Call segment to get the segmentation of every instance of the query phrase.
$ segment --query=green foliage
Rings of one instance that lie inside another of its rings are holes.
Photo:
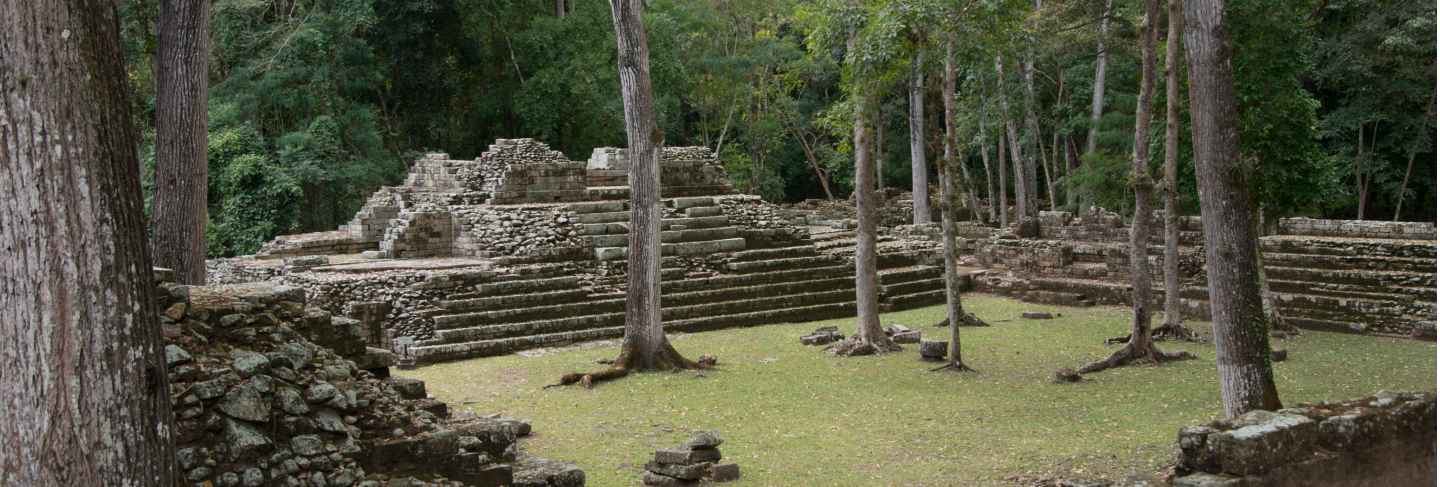
[[[253,253],[262,244],[280,233],[293,230],[298,220],[302,194],[298,180],[290,169],[276,162],[268,153],[261,135],[250,125],[238,125],[210,133],[208,155],[210,163],[210,220],[207,226],[207,245],[212,256],[229,256]]]
[[[1134,198],[1131,188],[1131,160],[1128,154],[1122,155],[1104,151],[1083,155],[1080,167],[1072,172],[1065,182],[1067,191],[1073,191],[1078,198],[1081,207],[1096,206],[1128,215],[1134,206]]]

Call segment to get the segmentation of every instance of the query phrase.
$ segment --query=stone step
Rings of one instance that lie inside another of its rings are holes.
[[[1394,287],[1420,287],[1435,288],[1437,276],[1433,273],[1402,271],[1378,271],[1314,268],[1303,266],[1292,267],[1266,265],[1267,278],[1273,279],[1346,284],[1369,286],[1377,290]]]
[[[1370,270],[1389,271],[1402,271],[1434,274],[1436,269],[1436,260],[1429,258],[1393,257],[1362,255],[1329,255],[1270,252],[1264,254],[1264,261],[1267,266],[1296,267],[1323,269]]]
[[[1344,298],[1354,298],[1384,300],[1399,302],[1411,302],[1428,294],[1428,300],[1433,301],[1435,294],[1435,288],[1386,288],[1389,292],[1376,292],[1370,286],[1302,281],[1294,281],[1270,279],[1269,284],[1272,291],[1296,294],[1306,294]]]
[[[817,255],[817,249],[812,245],[797,246],[767,249],[754,249],[737,252],[732,256],[732,261],[738,262],[777,259],[786,258],[805,257],[809,257]]]
[[[610,211],[606,212],[582,213],[576,215],[576,221],[581,224],[614,223],[628,223],[630,220],[631,212],[627,211]]]
[[[420,343],[424,345],[455,343],[499,339],[589,329],[608,326],[623,326],[625,318],[622,306],[618,312],[585,315],[554,319],[543,319],[509,323],[492,324],[450,329],[437,330],[433,339]]]
[[[696,291],[667,293],[662,287],[662,306],[679,306],[757,298],[840,290],[853,293],[854,281],[848,277],[829,278],[754,285],[748,285]]]
[[[624,212],[629,209],[629,204],[625,201],[589,201],[585,202],[577,202],[566,205],[567,209],[578,214],[607,213]]]
[[[715,206],[715,201],[713,197],[682,197],[668,200],[670,206],[677,210],[685,210],[689,208],[700,207],[708,207]]]
[[[854,316],[856,303],[848,301],[810,305],[799,307],[747,312],[725,315],[701,317],[664,323],[667,331],[699,332],[733,327],[750,326],[791,322],[803,322]]]
[[[945,281],[942,271],[942,276],[934,278],[919,279],[887,285],[881,285],[879,293],[883,296],[895,296],[938,289],[943,290],[945,286]],[[966,281],[966,276],[960,276],[962,284]]]
[[[1343,256],[1360,255],[1372,255],[1436,259],[1438,254],[1435,240],[1364,239],[1331,237],[1270,236],[1261,239],[1262,248],[1267,254],[1271,252],[1284,253]]]
[[[737,238],[740,234],[739,227],[731,226],[719,227],[679,230],[669,230],[661,232],[661,239],[662,243],[694,242]],[[623,234],[617,234],[597,235],[585,237],[591,247],[623,247],[628,246],[628,233]]]
[[[943,277],[944,270],[940,267],[932,266],[919,265],[917,266],[911,266],[880,270],[878,274],[880,285],[889,285],[918,280],[931,279],[938,277]]]
[[[460,299],[455,299],[438,302],[439,307],[447,313],[457,313],[473,311],[485,311],[570,303],[586,300],[590,293],[585,289],[570,289],[478,298]]]
[[[599,328],[501,339],[417,346],[411,349],[419,363],[434,363],[444,361],[506,354],[521,350],[550,346],[552,347],[587,341],[615,338],[623,336],[624,326]]]
[[[585,192],[588,200],[627,200],[630,195],[630,188],[627,186],[591,186],[586,188]]]
[[[681,293],[788,282],[833,278],[849,279],[853,281],[853,267],[835,264],[833,260],[825,260],[813,265],[762,273],[717,276],[713,277],[662,282],[662,293]]]
[[[662,308],[663,320],[670,321],[751,312],[755,311],[788,308],[819,304],[853,301],[856,295],[852,288],[826,291],[744,299]]]
[[[1280,311],[1289,322],[1301,327],[1324,329],[1357,333],[1382,333],[1402,335],[1407,334],[1418,322],[1427,321],[1433,323],[1433,319],[1423,319],[1412,316],[1383,316],[1361,315],[1336,310],[1305,308],[1293,308],[1281,306]],[[1336,326],[1337,323],[1344,326]]]
[[[447,298],[454,300],[472,299],[487,297],[575,289],[579,284],[579,278],[575,276],[560,276],[499,281],[475,285],[470,292],[452,294]]]
[[[661,243],[661,256],[702,256],[745,249],[745,238],[727,238],[725,239],[687,242]],[[604,261],[622,260],[628,257],[628,247],[598,247],[594,249],[594,254],[597,260]]]
[[[1295,309],[1324,310],[1350,314],[1361,317],[1375,318],[1384,317],[1399,317],[1408,315],[1404,305],[1409,303],[1398,303],[1394,301],[1358,298],[1347,298],[1309,294],[1296,294],[1276,292],[1272,292],[1276,299],[1276,303],[1282,310]]]
[[[624,307],[624,299],[592,301],[540,306],[439,315],[434,317],[435,326],[437,335],[441,330],[513,323],[520,323],[542,319],[572,317],[623,311]]]
[[[581,224],[580,235],[584,236],[605,235],[626,235],[629,231],[629,225],[627,221],[626,223],[603,223]]]
[[[695,207],[690,207],[683,210],[686,217],[694,218],[699,217],[704,217],[723,216],[723,209],[718,206],[697,206]]]
[[[676,227],[683,227],[683,229],[691,229],[721,227],[730,225],[728,217],[722,216],[708,216],[710,217],[678,218],[668,218],[662,220],[661,230],[670,230]]]
[[[833,258],[826,256],[813,256],[809,257],[801,257],[727,263],[726,268],[731,271],[744,273],[773,271],[834,264]]]
[[[888,312],[905,310],[938,304],[942,304],[946,302],[945,290],[943,289],[931,290],[899,295],[889,296],[884,296],[881,302],[882,311]]]

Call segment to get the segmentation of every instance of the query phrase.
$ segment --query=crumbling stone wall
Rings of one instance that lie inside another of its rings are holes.
[[[455,226],[450,212],[440,208],[431,207],[423,209],[415,209],[404,213],[392,221],[379,245],[381,255],[392,258],[416,258],[450,256],[453,251],[452,245],[455,239]]]
[[[740,226],[742,235],[746,240],[747,248],[756,249],[803,245],[809,241],[809,231],[789,218],[779,206],[765,201],[756,195],[730,195],[715,198],[731,225]]]
[[[1364,238],[1378,238],[1424,240],[1435,240],[1437,236],[1436,224],[1428,222],[1394,222],[1359,220],[1335,220],[1300,218],[1286,218],[1279,221],[1280,234],[1287,235],[1318,236]]]
[[[1274,412],[1253,411],[1237,418],[1181,429],[1178,438],[1179,455],[1175,485],[1196,487],[1295,486],[1428,486],[1436,482],[1436,399],[1432,393],[1400,393],[1382,392],[1373,397],[1338,403],[1304,404]]]
[[[529,256],[542,258],[578,255],[585,258],[579,223],[575,213],[562,205],[484,206],[453,207],[453,213],[461,223],[455,246],[455,254],[480,257]]]

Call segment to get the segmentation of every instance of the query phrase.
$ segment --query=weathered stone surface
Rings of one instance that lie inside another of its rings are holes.
[[[339,393],[338,389],[332,384],[325,382],[319,382],[308,387],[304,394],[304,398],[307,402],[314,403],[324,402],[329,400]]]
[[[514,463],[514,487],[585,487],[585,473],[572,464],[526,456]]]
[[[255,381],[248,381],[231,388],[217,408],[229,417],[252,422],[269,422],[271,410],[271,400],[266,393],[265,388]]]
[[[164,350],[167,365],[171,367],[182,364],[189,363],[192,359],[191,355],[181,347],[172,344],[170,345],[166,345]]]
[[[686,448],[678,448],[674,449],[665,449],[657,450],[654,457],[653,463],[662,464],[678,464],[682,465],[699,463],[714,462],[721,460],[721,454],[719,450],[715,448],[696,449]]]
[[[1175,479],[1173,483],[1173,487],[1241,487],[1245,485],[1244,479],[1222,474],[1220,475],[1202,472],[1199,472]]]
[[[231,367],[244,378],[269,371],[269,360],[265,355],[245,350],[236,350],[231,353]]]
[[[738,464],[730,463],[724,464],[715,464],[710,467],[710,471],[708,476],[711,481],[718,482],[728,482],[740,479],[740,469]]]
[[[666,476],[684,480],[698,480],[706,473],[709,467],[709,463],[681,464],[670,464],[654,462],[649,462],[645,467],[647,471]]]
[[[241,421],[226,419],[224,423],[224,443],[230,454],[232,460],[242,460],[256,457],[269,451],[272,446],[271,440],[263,433],[255,427]],[[249,472],[247,472],[247,486],[248,484]]]
[[[418,379],[401,377],[391,377],[386,380],[396,392],[406,399],[423,399],[427,397],[426,387],[424,381]]]
[[[1275,466],[1306,457],[1318,438],[1318,424],[1308,417],[1290,414],[1278,414],[1265,411],[1252,411],[1234,420],[1236,425],[1244,425],[1232,430],[1211,434],[1207,439],[1206,447],[1211,451],[1225,473],[1241,475],[1264,472]]]
[[[1027,319],[1051,319],[1055,316],[1048,312],[1026,311],[1028,312],[1022,312],[1021,317]]]
[[[895,343],[904,344],[909,344],[920,343],[922,339],[921,332],[917,330],[904,331],[906,332],[897,333],[891,337]]]
[[[700,485],[700,480],[685,480],[654,473],[649,471],[645,471],[642,478],[643,485],[654,487],[687,487]]]
[[[920,342],[920,354],[922,359],[934,361],[946,359],[948,351],[948,342],[944,341],[935,341],[927,340]]]
[[[290,447],[292,452],[299,455],[307,456],[316,455],[324,452],[324,444],[318,435],[299,435],[291,438]]]
[[[721,445],[724,441],[717,432],[711,431],[698,431],[691,434],[690,438],[682,446],[694,449],[715,448]]]

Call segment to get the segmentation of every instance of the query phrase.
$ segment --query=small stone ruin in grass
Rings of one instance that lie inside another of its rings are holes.
[[[920,351],[921,359],[927,361],[944,361],[948,353],[948,342],[942,341],[925,340],[920,343]]]
[[[719,463],[722,457],[718,447],[724,441],[716,432],[696,432],[684,444],[677,448],[657,450],[653,460],[646,464],[643,480],[643,485],[665,487],[694,486],[704,481],[717,482],[725,482],[738,479],[740,474],[738,465],[733,463]]]
[[[803,345],[810,345],[812,346],[825,345],[842,340],[846,337],[838,331],[837,326],[825,326],[817,329],[809,335],[802,336],[800,340]]]
[[[897,344],[916,343],[921,343],[921,332],[918,330],[914,330],[902,325],[892,324],[884,328],[885,333]]]
[[[1028,311],[1022,313],[1021,317],[1027,319],[1051,319],[1056,316],[1051,313],[1047,312],[1033,311]]]

